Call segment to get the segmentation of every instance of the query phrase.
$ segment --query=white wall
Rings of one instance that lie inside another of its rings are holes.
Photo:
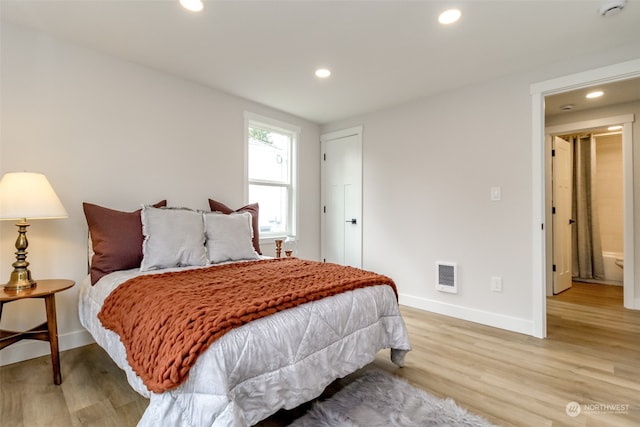
[[[364,267],[385,273],[396,280],[401,296],[401,303],[519,332],[535,334],[535,320],[532,299],[536,286],[533,282],[533,234],[541,231],[532,229],[533,214],[532,121],[530,90],[533,83],[640,57],[640,42],[594,56],[575,58],[536,70],[446,92],[412,103],[332,123],[322,127],[322,133],[359,125],[364,126],[363,141],[364,213],[363,217]],[[435,291],[435,264],[437,260],[458,262],[459,294],[448,294]],[[491,276],[503,277],[503,293],[491,292]],[[502,201],[490,201],[491,186],[501,186]]]
[[[531,269],[531,197],[527,197],[531,186],[528,83],[518,76],[446,93],[403,106],[354,119],[351,124],[363,124],[364,236],[363,266],[393,277],[399,288],[402,303],[460,317],[478,319],[485,323],[528,331],[528,321],[532,316],[530,303]],[[442,293],[435,290],[436,261],[457,262],[459,294]],[[503,293],[490,292],[491,276],[503,277]],[[490,188],[501,186],[502,201],[490,201]],[[507,103],[492,102],[495,99],[508,99]],[[324,129],[343,127],[343,122]],[[498,117],[511,117],[503,121]]]
[[[237,208],[243,203],[243,112],[248,111],[296,125],[302,128],[299,152],[299,254],[311,259],[319,259],[319,131],[317,125],[284,113],[137,65],[62,42],[17,26],[3,23],[1,35],[1,98],[0,173],[25,170],[42,172],[46,175],[69,213],[69,219],[33,221],[29,231],[29,259],[34,278],[69,278],[79,283],[85,277],[87,268],[86,242],[87,228],[81,205],[85,201],[123,210],[135,210],[142,204],[167,199],[170,205],[208,209],[207,200],[210,196]],[[77,291],[77,286],[56,296],[61,349],[85,343],[90,339],[77,320]],[[43,302],[38,300],[7,304],[4,309],[1,327],[16,330],[31,327],[45,318]],[[0,283],[8,280],[14,259],[16,228],[9,220],[0,223]],[[0,351],[0,364],[48,353],[48,343],[24,341]]]

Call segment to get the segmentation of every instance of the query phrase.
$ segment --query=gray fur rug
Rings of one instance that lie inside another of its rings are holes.
[[[290,425],[296,427],[394,427],[445,426],[487,427],[492,425],[488,421],[461,408],[451,399],[440,399],[414,387],[402,379],[381,371],[370,371],[346,386],[326,401],[317,401],[307,414]]]

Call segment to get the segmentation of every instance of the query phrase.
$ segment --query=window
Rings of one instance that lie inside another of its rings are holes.
[[[268,119],[247,114],[246,124],[247,140],[247,191],[249,203],[259,203],[260,211],[259,219],[260,237],[265,238],[283,237],[295,234],[295,175],[296,145],[299,133],[299,129],[293,126]]]

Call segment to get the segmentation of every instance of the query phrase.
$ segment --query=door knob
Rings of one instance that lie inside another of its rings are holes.
[[[345,221],[346,223],[357,224],[357,221],[354,217],[353,219]]]
[[[569,224],[573,224],[576,223],[576,220],[572,219],[569,219]]]

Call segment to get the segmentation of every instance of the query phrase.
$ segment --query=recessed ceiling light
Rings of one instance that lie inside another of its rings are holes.
[[[560,107],[560,110],[565,111],[569,111],[573,109],[574,109],[574,104],[567,104]]]
[[[319,69],[318,68],[315,72],[315,75],[319,78],[326,78],[330,76],[331,75],[331,71],[327,69],[323,68]]]
[[[616,125],[612,126],[609,126],[607,129],[610,131],[614,131],[621,130],[623,127],[620,125]]]
[[[203,4],[202,0],[179,0],[180,4],[186,9],[190,11],[197,12],[202,11],[203,9]]]
[[[597,98],[603,96],[604,92],[602,91],[595,91],[588,93],[586,96],[586,98],[590,99]]]
[[[441,24],[451,24],[456,22],[460,19],[461,15],[461,11],[458,9],[449,9],[440,14],[438,20]]]

